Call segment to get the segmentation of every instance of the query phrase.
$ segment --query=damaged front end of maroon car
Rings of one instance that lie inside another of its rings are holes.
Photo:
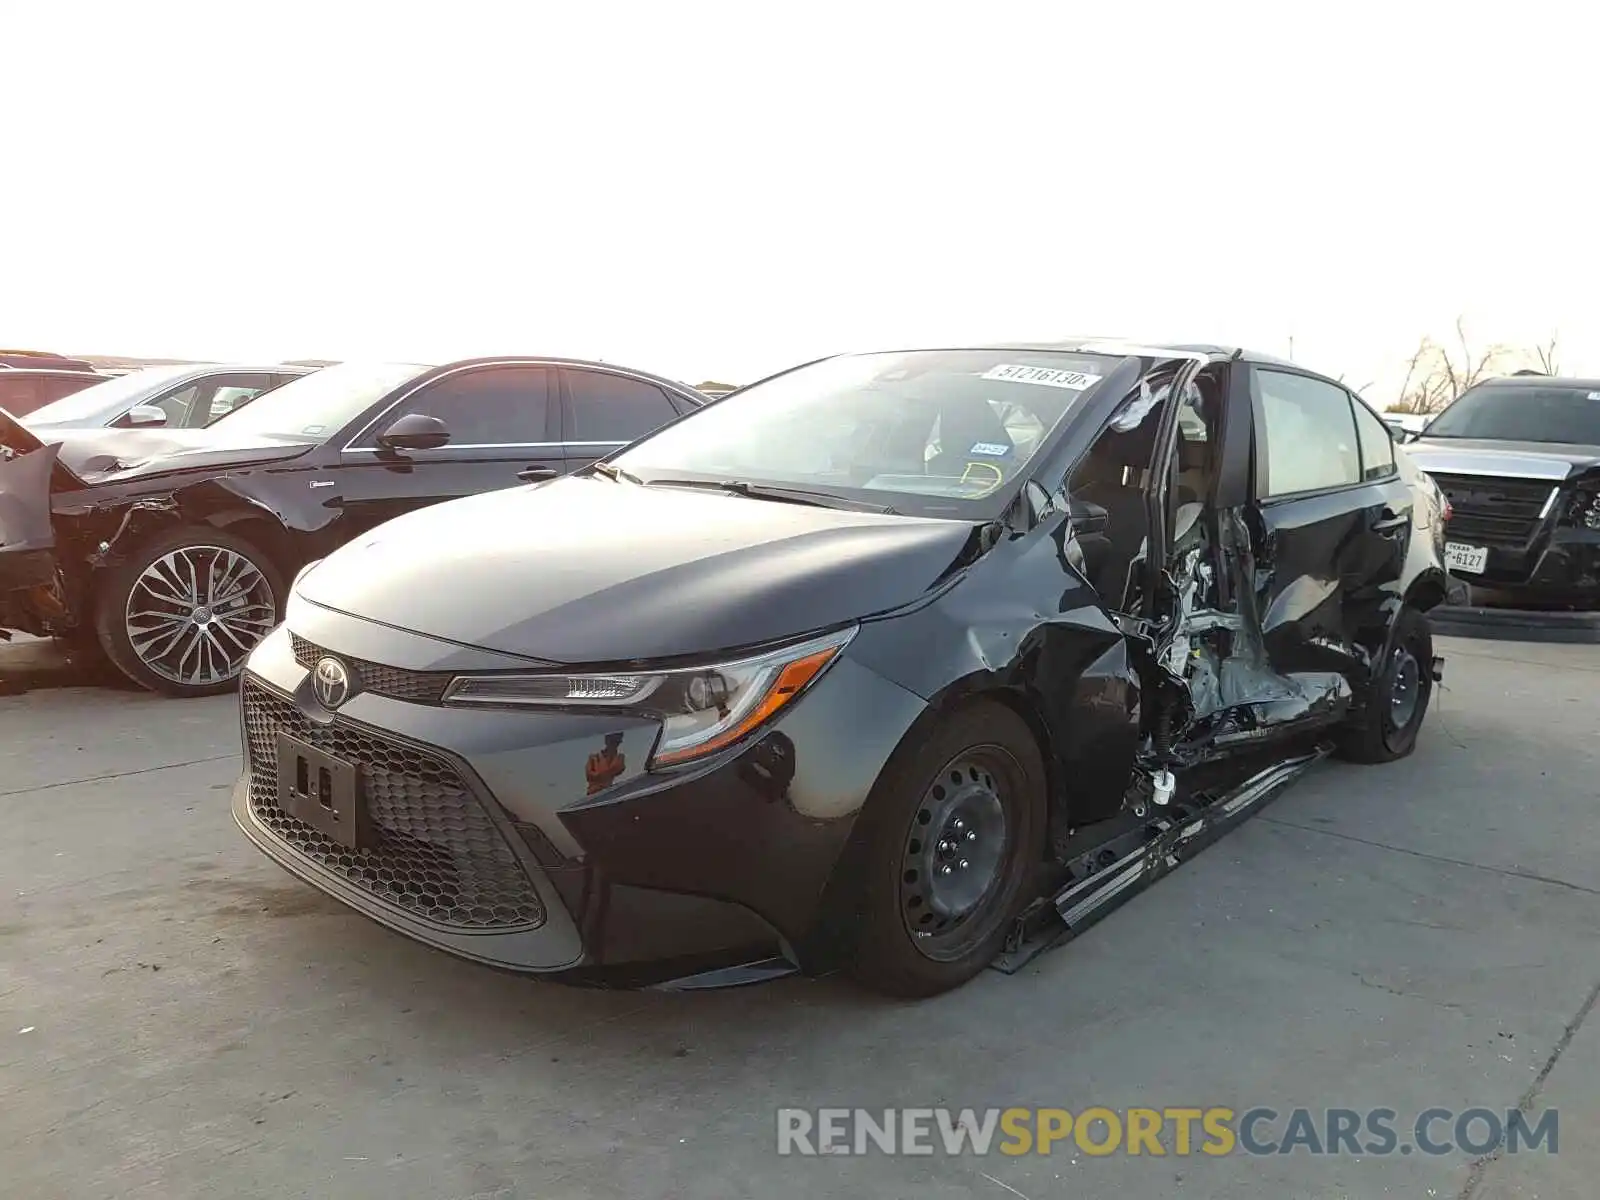
[[[0,639],[9,640],[14,630],[46,637],[66,633],[74,627],[67,582],[60,571],[57,539],[52,518],[54,495],[84,488],[84,482],[59,461],[60,444],[47,445],[4,410],[0,408]]]

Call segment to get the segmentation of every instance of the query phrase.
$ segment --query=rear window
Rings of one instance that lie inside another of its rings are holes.
[[[1600,445],[1600,390],[1566,386],[1514,386],[1489,384],[1470,389],[1428,425],[1425,436],[1432,438],[1462,438],[1590,445]]]

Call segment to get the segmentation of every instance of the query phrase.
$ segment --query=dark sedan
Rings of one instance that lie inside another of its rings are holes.
[[[1453,507],[1446,553],[1451,572],[1489,600],[1497,596],[1533,608],[1593,607],[1600,602],[1600,380],[1528,376],[1493,380],[1469,389],[1432,421],[1406,451],[1443,488]]]
[[[178,696],[232,690],[249,650],[280,620],[288,581],[301,566],[389,519],[436,502],[555,476],[583,466],[706,402],[690,389],[627,368],[551,358],[506,357],[432,366],[412,363],[342,364],[299,377],[203,428],[34,431],[0,413],[0,633],[7,629],[72,639],[91,652],[98,647],[131,681]]]
[[[808,365],[734,393],[575,476],[439,506],[370,531],[298,576],[284,625],[252,654],[241,686],[246,769],[234,793],[234,816],[257,846],[293,873],[394,929],[476,962],[571,979],[698,986],[843,967],[887,993],[922,995],[954,987],[993,961],[1011,969],[1194,850],[1332,748],[1366,763],[1410,754],[1439,674],[1424,613],[1443,598],[1442,497],[1399,453],[1381,419],[1338,383],[1264,357],[1222,350],[1077,344],[851,355]]]

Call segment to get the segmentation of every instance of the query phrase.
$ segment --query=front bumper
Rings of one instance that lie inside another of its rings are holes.
[[[1527,603],[1592,604],[1600,600],[1600,531],[1560,525],[1526,547],[1490,546],[1486,568],[1482,574],[1456,573],[1454,577],[1473,587],[1492,590]],[[1453,536],[1447,531],[1448,541],[1467,540]]]
[[[890,753],[923,708],[923,701],[845,657],[763,734],[702,764],[657,776],[642,770],[657,735],[654,721],[614,714],[538,713],[443,707],[415,684],[459,671],[507,668],[505,660],[298,603],[290,620],[254,651],[240,692],[246,768],[232,796],[235,819],[256,847],[300,878],[400,933],[462,957],[504,969],[635,983],[655,982],[781,952],[809,971],[830,968],[829,939],[821,937],[856,816]],[[374,848],[350,852],[278,809],[274,738],[280,731],[361,766],[377,836]],[[367,684],[334,714],[311,695],[309,668],[324,651],[338,655]],[[609,734],[618,734],[626,769],[591,795],[585,766]]]
[[[65,614],[55,586],[57,576],[50,502],[50,484],[60,447],[51,447],[18,455],[0,447],[0,629],[18,629],[31,634],[47,634],[57,631],[50,617]],[[4,434],[4,422],[0,420],[0,440]]]

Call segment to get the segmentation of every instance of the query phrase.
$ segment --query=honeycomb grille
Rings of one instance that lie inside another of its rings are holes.
[[[479,931],[535,927],[544,921],[544,908],[528,876],[498,828],[455,768],[440,758],[389,740],[337,718],[328,727],[311,722],[298,708],[249,678],[243,684],[243,714],[251,770],[250,801],[255,817],[289,847],[381,901],[440,926]],[[335,757],[358,766],[376,844],[356,850],[346,847],[284,811],[278,804],[277,734],[285,733]]]
[[[356,676],[361,690],[389,698],[410,702],[432,704],[440,703],[446,687],[455,676],[449,672],[425,672],[406,670],[342,655],[336,655]],[[314,669],[316,662],[330,652],[291,631],[290,636],[294,656],[298,664],[307,670]]]

